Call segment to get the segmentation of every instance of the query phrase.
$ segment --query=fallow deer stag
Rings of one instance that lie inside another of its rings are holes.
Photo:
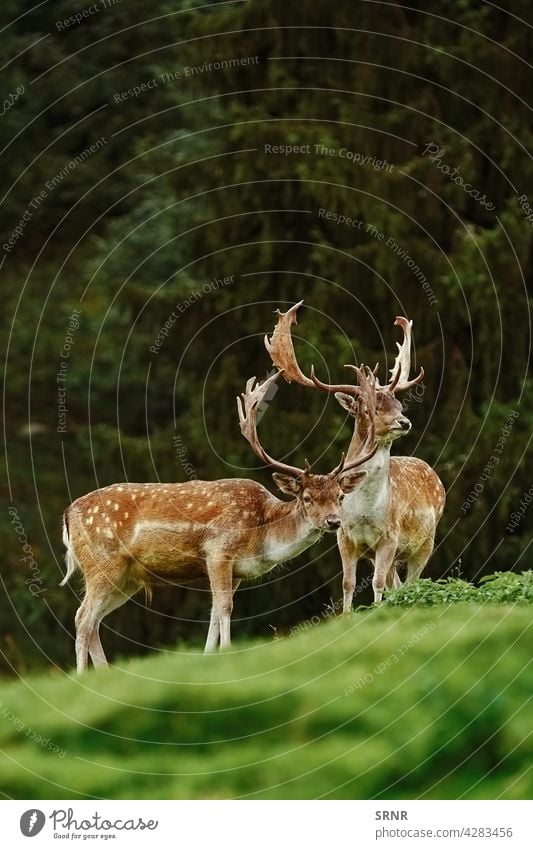
[[[256,427],[257,410],[280,372],[254,387],[255,377],[248,381],[238,408],[241,431],[260,460],[278,470],[272,475],[279,489],[294,499],[288,502],[277,498],[261,485],[246,478],[178,483],[115,484],[90,493],[74,501],[63,515],[63,541],[66,547],[67,574],[61,585],[67,582],[77,567],[81,569],[85,580],[85,595],[75,617],[77,670],[85,671],[89,654],[95,667],[108,665],[99,636],[99,622],[143,587],[150,598],[153,584],[208,579],[212,595],[212,609],[205,651],[229,646],[233,594],[242,579],[254,579],[270,571],[276,564],[293,558],[317,541],[325,531],[337,531],[340,525],[340,504],[344,494],[352,492],[367,472],[357,470],[378,450],[374,437],[372,390],[363,378],[361,388],[371,413],[367,433],[358,455],[354,450],[349,464],[342,458],[338,466],[327,475],[312,474],[308,464],[302,469],[272,459],[260,445]]]
[[[433,550],[436,528],[444,509],[445,489],[435,471],[426,462],[414,457],[390,456],[392,442],[411,430],[411,423],[402,412],[402,405],[395,396],[419,383],[424,377],[423,368],[415,379],[409,380],[412,322],[399,316],[394,323],[403,329],[404,338],[397,355],[389,383],[383,386],[376,382],[375,434],[379,447],[375,455],[363,464],[367,475],[359,487],[343,503],[338,541],[343,567],[343,611],[351,611],[356,581],[356,568],[359,557],[367,557],[374,561],[373,589],[375,602],[380,602],[386,586],[400,586],[395,564],[406,563],[408,582],[420,576]],[[354,432],[347,454],[348,459],[360,455],[361,447],[367,438],[369,425],[368,414],[361,393],[361,386],[348,384],[332,385],[321,382],[312,368],[310,377],[305,376],[297,363],[291,333],[301,301],[284,313],[277,311],[278,321],[271,339],[265,338],[265,344],[274,364],[282,370],[285,380],[333,393],[340,404],[355,420]],[[373,372],[363,367],[350,366],[360,381],[363,373],[376,377],[377,365]]]

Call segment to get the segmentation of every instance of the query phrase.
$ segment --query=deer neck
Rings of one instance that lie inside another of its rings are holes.
[[[298,501],[284,502],[277,498],[275,503],[267,510],[263,527],[264,539],[264,549],[267,559],[274,564],[293,558],[308,548],[321,537],[323,532],[312,525],[306,517]]]
[[[388,480],[389,474],[390,456],[392,441],[388,441],[379,444],[376,454],[360,467],[367,471],[367,479],[375,479],[382,477]],[[357,417],[355,420],[354,430],[347,454],[346,463],[348,463],[362,454],[369,435],[366,423],[361,419]]]
[[[366,471],[366,475],[354,492],[347,496],[343,505],[343,524],[380,526],[389,510],[390,500],[390,462],[391,442],[380,443],[376,454],[359,468]],[[357,424],[347,454],[347,463],[356,458],[361,452],[367,435],[363,427]]]
[[[366,475],[359,487],[358,486],[357,491],[361,490],[377,492],[388,493],[390,485],[390,459],[391,443],[380,444],[374,456],[361,466],[360,469],[366,471]],[[351,446],[347,458],[348,463],[352,457],[358,456],[351,452]]]

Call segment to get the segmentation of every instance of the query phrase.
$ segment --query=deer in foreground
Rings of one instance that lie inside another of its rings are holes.
[[[83,572],[86,593],[75,617],[77,670],[82,673],[87,667],[89,654],[95,667],[108,666],[99,636],[100,621],[144,587],[149,599],[154,584],[208,579],[213,601],[205,651],[229,646],[233,595],[241,580],[259,578],[277,564],[295,557],[320,539],[325,532],[336,532],[340,525],[340,504],[345,494],[353,491],[367,472],[358,470],[377,450],[373,429],[373,387],[363,377],[361,389],[368,406],[370,420],[367,437],[359,453],[353,452],[349,463],[342,457],[338,466],[326,475],[312,474],[307,460],[304,470],[273,459],[261,446],[257,433],[257,411],[280,372],[254,387],[255,378],[251,378],[237,404],[241,431],[260,460],[277,470],[272,476],[279,489],[293,499],[287,502],[275,497],[261,484],[245,479],[173,483],[115,484],[92,492],[72,502],[63,515],[63,541],[66,547],[67,574],[61,584],[65,585],[77,567]]]
[[[375,419],[372,423],[379,448],[376,453],[366,461],[363,467],[367,474],[359,487],[346,498],[342,506],[338,542],[343,568],[343,609],[344,613],[351,611],[356,581],[357,559],[366,557],[374,561],[373,589],[375,602],[380,602],[386,586],[400,586],[395,564],[406,563],[408,583],[419,577],[433,552],[436,528],[444,509],[445,489],[437,474],[426,462],[414,457],[390,456],[393,441],[410,431],[411,424],[404,414],[396,394],[411,388],[424,378],[423,368],[415,379],[409,380],[412,323],[403,317],[397,317],[394,325],[401,326],[404,337],[391,372],[391,380],[383,386],[376,382],[376,400]],[[282,369],[285,380],[331,393],[354,420],[354,431],[346,459],[358,456],[365,441],[371,424],[361,391],[361,374],[373,375],[377,382],[377,365],[373,372],[363,367],[349,366],[358,377],[359,385],[344,384],[332,385],[319,381],[312,367],[310,377],[305,376],[297,363],[291,333],[301,301],[284,313],[277,311],[278,321],[271,339],[265,336],[265,344],[275,366]]]

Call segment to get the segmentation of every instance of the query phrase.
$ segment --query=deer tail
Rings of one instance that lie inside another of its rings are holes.
[[[62,540],[65,547],[66,548],[65,561],[67,568],[66,574],[59,586],[62,587],[66,585],[77,568],[79,568],[79,564],[74,554],[69,534],[68,521],[68,510],[63,515],[63,527]]]

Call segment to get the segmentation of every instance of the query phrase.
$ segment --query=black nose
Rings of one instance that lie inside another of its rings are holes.
[[[410,430],[411,426],[411,422],[409,420],[405,419],[403,421],[402,419],[401,425],[402,429],[406,430]]]
[[[327,526],[332,529],[337,529],[339,528],[341,523],[339,518],[335,517],[329,517],[326,521]]]

